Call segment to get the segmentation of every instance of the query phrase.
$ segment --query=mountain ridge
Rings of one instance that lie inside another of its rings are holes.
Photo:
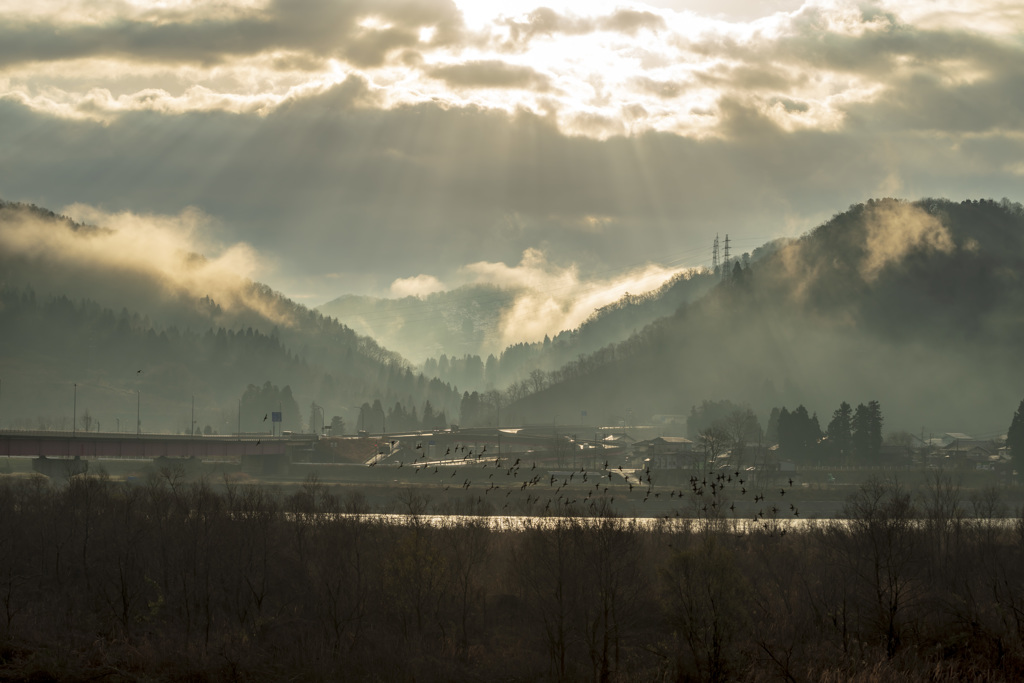
[[[827,415],[844,399],[854,402],[881,399],[893,427],[918,432],[918,428],[968,427],[995,432],[1008,418],[999,411],[1017,405],[1024,369],[1015,359],[1024,330],[1024,282],[1024,209],[1013,202],[881,199],[858,204],[782,247],[763,261],[716,287],[708,296],[647,327],[629,339],[552,372],[546,389],[514,401],[506,410],[528,421],[555,412],[573,415],[587,411],[609,421],[630,411],[639,416],[660,413],[684,414],[705,399],[730,399],[755,406],[764,415],[772,406],[805,404]]]
[[[232,432],[245,420],[237,405],[250,386],[274,385],[293,389],[296,403],[285,419],[288,428],[302,429],[314,422],[312,403],[325,407],[320,421],[338,415],[354,426],[360,404],[375,400],[423,406],[429,399],[435,408],[453,413],[459,403],[451,386],[413,374],[406,360],[334,319],[303,307],[263,284],[242,278],[216,262],[185,248],[191,245],[165,233],[149,236],[154,244],[172,246],[176,253],[154,255],[159,265],[149,268],[137,251],[126,258],[113,252],[135,237],[119,230],[85,225],[34,205],[0,202],[0,315],[5,331],[0,359],[5,401],[3,420],[9,424],[13,419],[47,421],[63,412],[72,385],[95,386],[109,393],[92,396],[93,412],[113,416],[101,422],[111,426],[137,412],[125,399],[146,395],[152,415],[145,428],[180,431],[187,406],[198,396],[212,430]]]

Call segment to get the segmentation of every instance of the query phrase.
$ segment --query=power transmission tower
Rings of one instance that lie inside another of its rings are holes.
[[[717,233],[713,243],[713,256],[712,271],[714,272],[718,270],[719,266],[719,238]]]
[[[726,234],[724,242],[724,254],[722,275],[723,279],[728,279],[731,275],[730,248],[730,240],[728,234]]]

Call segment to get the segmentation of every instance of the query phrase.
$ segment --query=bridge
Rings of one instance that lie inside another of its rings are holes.
[[[139,435],[122,433],[21,431],[6,430],[0,432],[0,457],[95,458],[120,459],[195,458],[206,461],[230,461],[239,462],[247,455],[285,455],[287,447],[303,440],[293,437],[273,437],[269,435],[256,435],[226,436],[145,434]],[[313,441],[311,434],[307,440]]]

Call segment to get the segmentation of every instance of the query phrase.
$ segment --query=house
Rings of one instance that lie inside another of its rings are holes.
[[[661,470],[676,469],[685,469],[697,467],[704,456],[703,451],[695,448],[694,442],[684,437],[660,436],[649,440],[637,442],[633,448],[634,455],[641,460],[646,462],[653,469]]]
[[[999,461],[999,444],[991,440],[975,439],[965,434],[951,433],[946,437],[955,437],[939,450],[938,454],[940,458],[954,467],[981,470],[992,470],[994,462]]]
[[[607,446],[614,446],[626,449],[631,448],[636,442],[636,440],[628,434],[624,432],[613,432],[602,437],[601,441]]]

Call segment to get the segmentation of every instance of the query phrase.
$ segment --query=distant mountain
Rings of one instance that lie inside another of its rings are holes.
[[[676,275],[654,290],[640,294],[626,294],[619,299],[596,310],[576,328],[563,330],[539,342],[520,342],[507,346],[498,355],[490,354],[485,359],[471,353],[445,355],[429,358],[423,366],[426,374],[439,377],[469,391],[508,387],[507,394],[513,396],[524,394],[537,385],[537,371],[551,372],[578,358],[624,340],[658,319],[674,313],[679,307],[698,300],[714,288],[722,279],[721,273],[707,268],[693,268]],[[751,264],[773,252],[785,241],[777,240],[754,250],[744,261]]]
[[[678,274],[653,291],[627,295],[596,310],[577,328],[554,332],[549,342],[521,341],[503,348],[505,318],[511,314],[523,292],[517,289],[477,284],[419,297],[412,296],[395,299],[345,295],[318,307],[319,312],[342,319],[359,332],[371,336],[416,363],[423,363],[428,374],[440,373],[441,377],[465,388],[473,389],[506,384],[536,368],[553,369],[582,353],[590,353],[608,344],[620,341],[658,318],[672,313],[682,304],[699,298],[718,282],[719,277],[708,270],[697,268]],[[489,376],[483,375],[483,360],[493,354],[499,363]]]
[[[547,375],[541,389],[520,397],[502,413],[526,421],[548,420],[550,415],[586,416],[593,422],[646,419],[655,414],[684,414],[703,400],[729,399],[753,406],[765,415],[772,406],[804,404],[825,422],[840,402],[881,401],[887,429],[994,432],[1005,428],[1024,391],[1024,363],[1019,362],[1024,331],[1024,208],[1012,202],[927,200],[913,202],[885,199],[856,205],[745,269],[734,264],[730,276],[705,296],[650,325],[628,339],[578,359]]]
[[[394,299],[352,295],[344,295],[316,308],[322,313],[343,320],[355,330],[376,339],[415,363],[421,363],[425,358],[445,354],[456,356],[481,353],[481,349],[496,348],[501,346],[500,325],[503,313],[514,303],[518,291],[478,284],[464,286],[454,290],[433,293],[421,298],[412,296]]]
[[[286,411],[284,429],[306,429],[312,421],[342,417],[354,429],[362,404],[378,400],[388,408],[402,403],[402,411],[422,410],[428,400],[434,413],[456,414],[459,399],[450,386],[415,374],[401,356],[331,318],[301,306],[264,285],[241,278],[228,265],[192,252],[179,236],[142,226],[110,228],[83,225],[39,207],[0,202],[0,373],[0,425],[71,427],[71,414],[86,412],[105,429],[135,429],[136,412],[141,412],[145,431],[189,431],[194,399],[198,426],[224,433],[241,429],[270,430],[263,420],[265,413],[292,401]]]

